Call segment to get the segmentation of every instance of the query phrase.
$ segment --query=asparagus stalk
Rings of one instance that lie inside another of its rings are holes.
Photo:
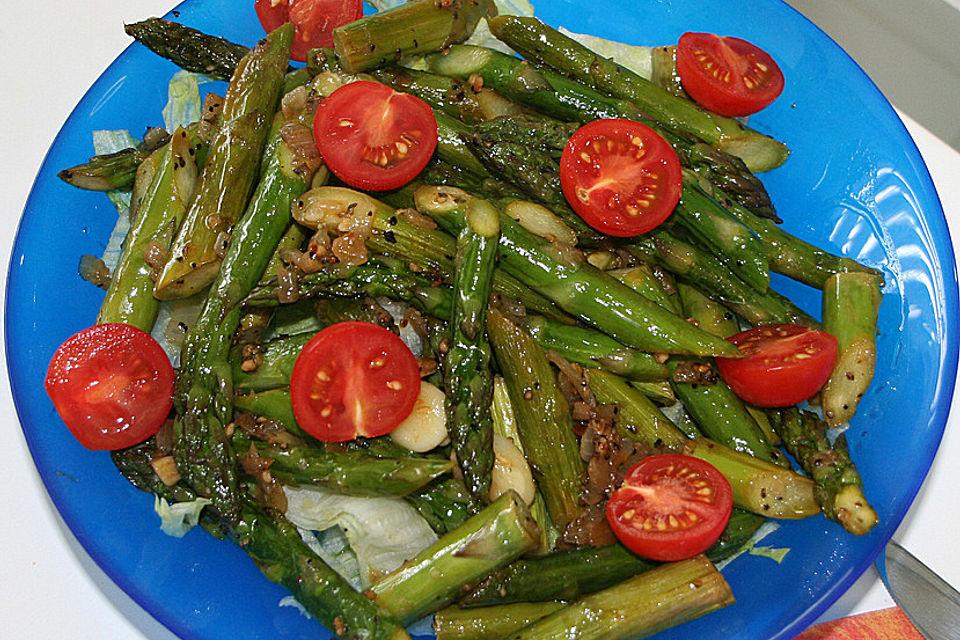
[[[845,434],[841,434],[831,443],[827,436],[827,424],[812,412],[791,408],[771,413],[771,422],[787,448],[813,480],[815,497],[826,517],[841,524],[845,530],[856,535],[865,535],[878,521],[878,517],[864,495],[862,480],[859,473],[850,457]]]
[[[700,108],[694,103],[672,95],[644,78],[606,58],[601,57],[584,46],[534,18],[503,15],[492,18],[488,22],[493,34],[529,60],[551,67],[566,75],[635,104],[639,109],[671,131],[683,134],[690,134],[730,154],[741,158],[752,172],[760,172],[779,167],[790,153],[782,143],[751,129],[732,119],[716,115]]]
[[[715,257],[659,227],[647,236],[635,238],[627,249],[642,259],[656,263],[675,275],[679,279],[699,288],[705,294],[722,302],[738,315],[752,324],[796,323],[819,328],[819,323],[810,315],[772,290],[760,293],[735,276]]]
[[[563,640],[574,636],[581,640],[625,640],[645,637],[734,603],[733,594],[722,575],[705,556],[700,555],[686,560],[662,565],[611,587],[584,597],[507,637],[513,640]]]
[[[130,190],[134,185],[139,165],[154,152],[166,145],[170,139],[170,135],[165,133],[161,135],[147,136],[140,145],[115,152],[92,157],[87,162],[58,172],[58,177],[65,182],[79,188],[98,191]]]
[[[766,292],[769,285],[769,269],[767,256],[761,241],[756,235],[715,201],[708,197],[696,186],[685,179],[681,199],[672,216],[674,221],[724,262],[727,267],[749,285],[761,293]]]
[[[290,375],[297,356],[312,336],[311,332],[296,335],[280,337],[269,341],[259,347],[256,356],[252,361],[255,365],[251,364],[251,359],[244,354],[242,348],[233,348],[231,355],[233,387],[238,392],[254,392],[278,388],[289,384]]]
[[[455,606],[446,607],[437,612],[434,617],[433,628],[437,640],[496,640],[503,638],[564,607],[562,602],[520,602],[510,604],[491,606],[481,608],[465,609]]]
[[[828,424],[838,426],[847,422],[853,417],[859,402],[872,380],[876,358],[876,341],[878,312],[882,296],[878,277],[863,273],[837,273],[826,280],[823,301],[823,329],[838,339],[838,356],[833,372],[821,391],[821,405]]]
[[[708,183],[723,189],[744,206],[758,215],[777,219],[768,195],[761,181],[747,169],[742,160],[697,141],[670,131],[651,119],[628,100],[607,95],[566,76],[546,68],[535,67],[528,62],[495,50],[467,45],[455,45],[442,53],[427,56],[427,65],[434,72],[458,78],[482,77],[484,85],[513,100],[561,121],[582,123],[605,118],[625,118],[647,124],[671,143],[682,164]]]
[[[159,302],[153,295],[154,282],[152,276],[155,268],[146,255],[148,250],[155,255],[151,260],[155,261],[168,250],[174,234],[182,221],[195,189],[197,177],[197,166],[195,160],[195,147],[190,135],[181,127],[158,153],[162,155],[149,186],[145,189],[132,225],[125,239],[122,252],[99,311],[97,323],[121,322],[135,326],[148,332],[152,330],[159,308]]]
[[[526,602],[544,602],[554,600],[572,601],[586,594],[605,589],[653,568],[659,564],[638,556],[618,543],[599,547],[583,547],[563,550],[540,556],[519,559],[496,571],[475,585],[457,602],[463,607],[473,609],[498,604]],[[764,521],[764,517],[739,509],[734,509],[722,536],[705,553],[711,561],[718,562],[739,550],[748,540]]]
[[[256,181],[258,167],[275,108],[279,99],[293,35],[293,26],[288,24],[272,32],[243,58],[233,74],[223,106],[222,117],[225,123],[212,144],[197,187],[197,193],[171,248],[170,258],[157,280],[154,294],[161,299],[189,296],[201,290],[212,282],[216,276],[232,228],[243,214]]]
[[[661,269],[657,273],[649,264],[641,263],[630,267],[612,270],[607,273],[646,298],[656,303],[677,315],[681,315],[683,311],[679,300],[676,294],[676,283],[664,280],[666,273]]]
[[[523,229],[517,222],[506,216],[501,216],[501,230],[499,251],[501,267],[556,303],[560,308],[603,331],[623,344],[645,351],[737,356],[739,352],[731,343],[709,335],[640,295],[591,265],[577,252],[563,249]],[[415,192],[418,209],[432,216],[441,223],[461,227],[463,207],[472,197],[460,190],[442,187],[422,187]]]
[[[490,341],[510,397],[527,460],[530,465],[552,521],[561,531],[579,515],[580,475],[584,469],[574,431],[568,403],[555,383],[555,376],[545,355],[528,334],[498,311],[492,309],[488,315],[488,328]]]
[[[481,504],[472,498],[461,480],[453,477],[445,477],[433,482],[422,490],[406,496],[406,500],[415,507],[439,536],[453,531],[462,525],[471,516],[480,511]]]
[[[234,528],[234,539],[248,553],[267,578],[286,587],[312,615],[339,638],[346,640],[409,640],[410,636],[396,620],[361,593],[357,591],[343,578],[323,562],[303,541],[295,526],[281,516],[272,516],[248,500],[244,504],[240,519]]]
[[[205,74],[220,80],[229,80],[236,66],[249,50],[245,46],[233,43],[223,38],[212,36],[174,22],[154,17],[124,26],[126,33],[158,55],[170,60],[185,70]]]
[[[699,327],[710,333],[719,337],[727,338],[739,332],[739,325],[733,313],[719,303],[709,298],[696,288],[685,283],[678,283],[677,288],[685,315],[693,319]]]
[[[441,537],[438,541],[404,564],[396,571],[375,582],[370,588],[369,593],[376,604],[404,623],[416,620],[449,604],[466,583],[476,580],[535,548],[539,539],[539,532],[522,500],[512,491],[508,491],[458,528]]]
[[[444,380],[447,398],[448,430],[465,484],[472,495],[483,503],[488,500],[494,463],[492,418],[490,412],[493,390],[493,382],[490,367],[491,354],[486,335],[486,311],[491,291],[499,234],[499,212],[484,200],[474,200],[469,203],[465,225],[458,236],[454,280],[454,302],[450,320],[450,345],[444,361]]]
[[[779,450],[771,446],[743,402],[713,369],[709,362],[672,359],[666,364],[673,374],[673,386],[676,394],[704,435],[730,448],[782,466],[789,466],[789,463]],[[683,381],[684,375],[689,372],[693,374],[693,381]]]
[[[246,552],[268,579],[286,587],[313,616],[343,640],[409,640],[409,635],[388,615],[331,569],[304,543],[295,527],[281,515],[269,512],[257,505],[248,497],[244,496],[238,520],[226,533]],[[111,452],[111,457],[121,471],[137,488],[164,498],[171,502],[187,502],[197,499],[197,494],[181,482],[168,487],[161,481],[150,465],[155,447],[152,439],[131,448]],[[222,538],[223,532],[217,528],[213,533]],[[212,529],[214,523],[200,520]]]
[[[624,346],[606,335],[594,329],[555,322],[539,316],[527,316],[522,321],[522,326],[544,350],[556,352],[567,360],[588,367],[599,367],[614,374],[638,381],[650,381],[665,380],[669,374],[666,368],[654,355]]]
[[[235,449],[242,455],[253,448],[257,455],[271,460],[270,473],[283,483],[295,486],[319,486],[350,495],[387,496],[403,496],[421,489],[437,477],[447,474],[452,469],[453,463],[446,459],[408,457],[398,458],[379,458],[360,451],[328,451],[308,446],[283,446],[253,441],[234,434]]]
[[[307,274],[299,278],[295,292],[288,292],[276,278],[258,286],[244,298],[244,305],[251,307],[276,306],[281,304],[280,293],[295,293],[294,298],[355,298],[365,295],[374,297],[383,296],[408,302],[425,312],[438,317],[449,316],[452,300],[449,289],[437,286],[434,280],[421,274],[410,271],[408,267],[395,261],[379,258],[369,264],[357,265],[334,264],[314,273]]]
[[[368,248],[378,253],[389,255],[413,264],[443,281],[450,282],[454,271],[453,263],[456,250],[456,240],[444,231],[416,225],[400,212],[368,195],[349,189],[338,187],[322,187],[311,190],[294,210],[294,217],[305,226],[315,228],[325,220],[338,222],[348,217],[352,220],[367,221],[371,232],[366,239]],[[569,321],[567,316],[550,301],[498,267],[494,273],[493,289],[504,295],[522,302],[527,309],[552,318]]]
[[[704,438],[695,438],[686,442],[682,453],[703,459],[717,468],[730,481],[735,506],[759,515],[779,519],[799,519],[820,513],[820,507],[814,496],[814,483],[811,479],[785,468],[724,446]]]
[[[440,3],[433,0],[413,0],[396,7],[373,14],[333,29],[334,48],[342,66],[348,73],[355,73],[394,63],[407,56],[418,55],[441,50],[453,44],[466,40],[473,32],[480,19],[496,15],[496,6],[487,0],[446,0]]]
[[[233,399],[233,406],[236,411],[243,411],[273,420],[281,424],[285,429],[301,437],[305,434],[299,427],[293,413],[288,386],[251,393],[236,394]]]
[[[296,172],[292,163],[293,156],[280,134],[281,117],[275,119],[267,150],[267,161],[254,198],[233,232],[233,238],[222,260],[209,294],[194,325],[187,336],[175,385],[174,402],[178,415],[175,425],[174,455],[181,475],[199,495],[210,498],[223,518],[232,522],[239,516],[240,500],[238,493],[236,468],[231,444],[225,430],[232,417],[232,380],[229,353],[233,336],[240,323],[242,300],[257,282],[289,223],[287,213],[292,203],[306,188],[311,176]]]
[[[588,385],[599,403],[615,404],[619,407],[617,427],[622,436],[632,441],[639,441],[652,448],[666,448],[678,451],[687,438],[663,414],[649,398],[622,378],[608,372],[597,369],[586,369]]]
[[[768,258],[771,270],[816,288],[823,289],[828,278],[833,274],[847,272],[861,272],[874,275],[880,278],[880,272],[875,269],[862,265],[853,259],[832,254],[794,236],[770,220],[759,218],[726,195],[721,188],[713,188],[713,196],[724,205],[727,211],[755,233],[761,240]]]

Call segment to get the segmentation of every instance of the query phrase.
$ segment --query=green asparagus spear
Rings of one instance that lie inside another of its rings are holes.
[[[311,176],[296,171],[292,163],[292,153],[280,135],[281,115],[274,122],[267,150],[268,161],[252,202],[233,231],[233,238],[214,276],[215,280],[198,318],[187,337],[175,386],[174,403],[179,415],[175,425],[176,439],[174,453],[180,473],[198,494],[210,498],[223,518],[232,522],[239,516],[240,502],[234,456],[225,429],[232,418],[232,379],[229,352],[233,335],[240,323],[241,311],[240,302],[261,277],[275,246],[287,229],[291,204],[306,188]]]
[[[126,33],[162,57],[170,60],[185,70],[206,74],[221,80],[229,80],[236,66],[248,51],[247,47],[234,43],[222,38],[205,34],[197,30],[174,22],[153,17],[142,21],[125,25]]]
[[[166,145],[170,139],[169,133],[164,132],[160,135],[147,136],[140,145],[115,152],[92,157],[87,162],[58,172],[58,177],[65,182],[79,188],[97,191],[130,190],[133,186],[139,165],[155,151]]]
[[[520,279],[567,311],[626,345],[645,351],[737,356],[739,352],[728,342],[709,335],[640,295],[588,263],[579,252],[549,242],[523,229],[517,222],[506,216],[501,216],[500,267]],[[462,227],[462,210],[472,196],[457,189],[441,187],[422,187],[415,192],[418,209],[432,216],[443,224]]]
[[[684,436],[646,395],[629,384],[626,380],[608,372],[597,369],[586,369],[585,373],[590,388],[599,403],[616,404],[618,408],[617,428],[621,435],[629,440],[642,443],[650,447],[678,450],[686,440]]]
[[[539,539],[539,532],[522,500],[511,490],[504,494],[458,528],[442,536],[438,541],[404,564],[396,571],[375,582],[370,589],[371,596],[376,604],[407,624],[449,604],[466,583],[476,580],[535,548]]]
[[[677,284],[677,288],[685,315],[695,321],[699,327],[710,333],[719,337],[727,338],[739,332],[740,328],[733,313],[719,303],[709,298],[696,288],[682,282]]]
[[[286,587],[315,618],[343,640],[409,640],[410,636],[390,615],[355,589],[343,578],[323,562],[304,542],[295,526],[281,516],[271,515],[248,500],[244,503],[240,518],[234,529],[234,536],[238,543],[251,557],[267,578]]]
[[[157,152],[162,155],[150,185],[144,192],[135,218],[124,242],[124,247],[99,311],[98,323],[123,322],[151,332],[159,310],[159,302],[153,295],[154,282],[152,276],[161,256],[168,250],[174,234],[182,221],[195,189],[197,177],[194,145],[190,135],[181,127],[172,137],[166,146]]]
[[[850,272],[861,272],[871,274],[880,278],[880,272],[875,269],[862,265],[853,259],[832,254],[794,236],[770,220],[759,218],[726,195],[721,188],[713,187],[713,197],[723,204],[727,211],[749,228],[762,240],[769,262],[771,270],[816,288],[823,289],[828,278],[835,273]]]
[[[615,96],[631,101],[642,111],[671,131],[691,134],[730,154],[741,158],[752,172],[760,172],[775,168],[785,161],[789,153],[785,145],[753,130],[733,119],[715,115],[700,108],[695,103],[676,97],[626,68],[598,55],[579,43],[536,19],[504,15],[492,18],[488,22],[493,34],[529,60],[552,67],[558,71]]]
[[[628,100],[607,95],[550,69],[535,67],[528,62],[495,50],[467,45],[456,45],[441,53],[427,56],[428,67],[438,73],[464,79],[477,75],[483,79],[484,85],[513,100],[561,121],[581,123],[607,118],[623,118],[641,122],[653,128],[673,146],[682,165],[710,184],[721,188],[757,215],[777,219],[768,195],[761,181],[748,170],[741,159],[713,148],[706,144],[667,130],[649,117]]]
[[[406,496],[406,500],[415,507],[435,531],[440,535],[453,531],[459,527],[471,516],[480,511],[482,504],[472,498],[461,480],[453,477],[444,477],[433,482],[422,490]]]
[[[295,527],[281,515],[269,512],[244,495],[237,524],[226,532],[250,557],[267,578],[286,587],[309,612],[342,640],[409,640],[409,635],[388,615],[326,565],[306,544]],[[134,447],[111,452],[111,457],[123,474],[138,488],[173,502],[187,502],[197,499],[197,494],[181,482],[168,487],[161,481],[150,465],[155,448],[153,439]],[[200,523],[209,528],[219,537],[222,533],[213,520],[202,519]]]
[[[267,342],[259,347],[252,356],[242,348],[233,348],[231,354],[233,388],[239,392],[262,391],[281,387],[289,384],[290,375],[297,356],[312,336],[311,332],[296,335],[281,337]]]
[[[837,360],[830,377],[821,391],[821,405],[828,424],[838,426],[847,422],[853,417],[859,402],[872,380],[876,358],[876,341],[878,312],[881,299],[880,282],[878,277],[864,273],[838,273],[827,279],[824,290],[823,305],[823,330],[837,337]]]
[[[443,281],[450,282],[454,271],[453,262],[456,249],[456,240],[444,231],[425,227],[421,221],[414,222],[402,211],[398,211],[366,194],[340,187],[321,187],[309,191],[294,210],[295,218],[307,227],[316,228],[320,224],[337,224],[344,219],[368,225],[370,232],[366,239],[367,246],[373,251],[392,256],[410,263]],[[569,317],[558,309],[553,303],[498,267],[494,273],[494,289],[507,297],[521,301],[530,311],[563,321],[569,321]]]
[[[627,249],[643,260],[653,262],[676,275],[678,279],[697,287],[705,294],[722,302],[738,315],[752,324],[796,323],[815,328],[819,326],[817,320],[782,296],[771,290],[761,294],[735,276],[715,257],[678,237],[666,229],[658,228],[645,237],[634,238]]]
[[[615,374],[634,380],[643,381],[665,380],[669,374],[664,365],[652,354],[626,347],[604,334],[594,329],[558,323],[539,316],[528,316],[522,320],[522,326],[543,349],[556,352],[569,361],[590,367],[596,366]]]
[[[695,438],[686,442],[682,453],[703,459],[717,468],[730,481],[735,506],[759,515],[780,519],[797,519],[819,514],[820,508],[814,496],[814,484],[812,480],[788,469],[721,445],[706,438]]]
[[[700,555],[686,560],[662,565],[616,585],[586,596],[507,637],[511,640],[562,640],[575,637],[581,640],[625,640],[645,637],[733,603],[733,595],[726,581],[705,556]]]
[[[556,611],[565,605],[560,602],[518,602],[518,603],[490,606],[481,608],[463,609],[457,606],[447,607],[437,612],[434,617],[433,628],[437,640],[496,640],[503,638]]]
[[[252,441],[235,433],[233,440],[238,454],[243,455],[254,447],[257,456],[271,459],[270,473],[283,483],[295,486],[319,486],[346,494],[379,496],[388,495],[403,496],[422,488],[434,479],[448,473],[454,464],[446,459],[405,457],[401,458],[385,458],[375,457],[360,451],[327,451],[309,446],[284,446]]]
[[[709,247],[712,253],[723,261],[728,268],[745,282],[761,293],[766,292],[769,285],[769,269],[767,255],[760,239],[750,230],[715,201],[708,197],[696,186],[685,180],[680,202],[673,213],[672,219],[705,247]]]
[[[486,335],[486,312],[491,291],[499,234],[499,212],[484,200],[472,200],[467,211],[466,224],[458,236],[454,281],[454,302],[450,320],[450,344],[444,362],[444,386],[446,390],[447,427],[465,484],[472,495],[482,502],[488,501],[494,460],[492,419],[490,413],[493,389],[489,346]]]
[[[222,116],[225,124],[213,143],[198,184],[196,196],[174,241],[168,261],[156,283],[155,295],[162,299],[192,295],[210,284],[216,276],[231,230],[243,213],[256,182],[258,167],[273,114],[279,99],[293,35],[293,25],[289,24],[272,32],[243,58],[234,73],[223,106]]]
[[[831,443],[827,436],[827,424],[812,412],[791,408],[770,413],[773,427],[781,437],[786,448],[796,459],[813,480],[816,499],[827,518],[840,523],[845,530],[856,535],[864,535],[878,523],[878,517],[864,495],[862,480],[859,473],[850,457],[845,434],[841,434]]]
[[[488,314],[488,329],[490,341],[507,388],[526,456],[553,523],[561,530],[579,515],[580,475],[584,469],[574,431],[568,403],[556,385],[555,376],[543,352],[526,332],[498,311],[492,309]]]
[[[496,15],[496,6],[488,0],[413,0],[396,7],[373,14],[334,29],[333,33],[334,47],[340,63],[347,72],[354,73],[394,63],[407,56],[439,51],[453,44],[466,40],[473,32],[480,19]]]
[[[666,364],[672,373],[674,390],[704,435],[735,450],[784,466],[790,465],[781,452],[769,443],[744,404],[716,372],[708,362],[697,360],[683,360],[673,358]]]
[[[612,276],[644,297],[678,315],[682,315],[683,310],[677,295],[676,283],[671,280],[665,280],[666,274],[663,269],[651,267],[648,263],[640,263],[630,267],[612,270],[607,272]]]
[[[540,556],[520,559],[496,571],[472,587],[468,593],[458,601],[460,606],[469,608],[520,602],[540,602],[554,600],[575,600],[583,595],[607,588],[657,566],[655,562],[640,557],[618,543],[599,547],[583,547],[559,551]],[[705,553],[712,562],[718,562],[740,549],[764,521],[764,517],[735,508],[722,535]]]

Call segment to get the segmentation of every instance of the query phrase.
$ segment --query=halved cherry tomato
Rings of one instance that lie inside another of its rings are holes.
[[[837,356],[837,339],[831,334],[796,324],[761,325],[727,338],[745,354],[746,358],[716,358],[717,367],[722,377],[738,396],[749,403],[764,407],[778,407],[791,406],[809,398],[821,388],[832,372]]]
[[[374,437],[388,433],[398,426],[412,411],[420,390],[420,370],[415,356],[398,336],[378,325],[355,320],[332,325],[318,332],[305,346],[295,361],[290,381],[292,407],[298,423],[306,432],[323,441],[345,441],[359,437]]]
[[[689,32],[681,35],[676,52],[676,65],[684,88],[691,98],[704,107],[721,115],[733,117],[750,115],[766,107],[780,95],[784,87],[784,74],[770,55],[760,48],[745,40],[729,36],[722,37],[714,34]]]
[[[45,381],[46,390],[63,421],[81,444],[92,450],[119,449],[135,445],[155,434],[167,418],[172,405],[174,373],[170,360],[160,345],[147,332],[132,326],[116,322],[94,326],[81,331],[66,340],[56,351],[49,365]]]
[[[357,81],[338,88],[321,103],[314,120],[314,133],[319,151],[331,171],[347,184],[357,188],[378,191],[400,187],[410,181],[427,165],[437,145],[437,124],[432,108],[414,95],[398,92],[380,83],[369,81]]]
[[[295,31],[291,54],[292,59],[304,62],[308,51],[316,47],[333,47],[332,31],[337,27],[359,19],[363,13],[363,0],[255,0],[255,11],[265,31],[269,32],[288,22],[294,23]]]
[[[601,232],[620,237],[634,236],[653,229],[668,217],[679,200],[682,187],[681,165],[673,149],[659,134],[641,123],[624,119],[600,119],[582,126],[571,136],[561,156],[561,186],[567,201],[586,223]]]
[[[714,466],[698,458],[675,454],[664,454],[646,457],[629,470],[621,487],[614,492],[607,504],[606,511],[607,518],[617,538],[627,547],[640,556],[659,561],[676,561],[691,557],[706,550],[718,539],[726,526],[732,510],[732,492],[729,482]]]

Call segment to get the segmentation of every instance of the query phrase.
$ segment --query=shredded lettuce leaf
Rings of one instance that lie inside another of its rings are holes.
[[[604,57],[610,58],[622,66],[633,71],[646,79],[651,79],[653,74],[652,47],[631,45],[597,37],[592,35],[575,33],[560,26],[559,31]]]
[[[198,524],[202,509],[212,502],[208,499],[199,497],[192,501],[170,504],[163,498],[155,495],[154,509],[161,520],[161,530],[168,535],[180,538]]]
[[[790,550],[789,548],[778,548],[767,546],[754,546],[747,551],[751,555],[769,558],[775,561],[779,564],[782,563],[785,557]]]
[[[201,114],[202,104],[199,88],[200,83],[210,81],[208,77],[182,70],[174,74],[168,85],[168,101],[162,112],[166,131],[173,132],[180,126],[185,127],[199,120]]]
[[[754,534],[745,542],[743,546],[730,556],[719,562],[715,565],[718,570],[721,570],[737,558],[746,553],[775,559],[779,564],[790,550],[786,548],[776,549],[769,547],[757,547],[757,543],[781,527],[778,522],[768,520],[760,526]],[[769,550],[756,553],[753,552],[754,549],[760,549]]]
[[[349,541],[341,528],[336,526],[323,531],[314,531],[298,528],[299,533],[304,541],[324,562],[341,576],[356,590],[361,590],[365,587],[357,557],[350,546]]]
[[[288,503],[287,518],[301,529],[324,532],[333,527],[339,527],[349,542],[358,562],[362,588],[366,588],[380,577],[395,570],[405,561],[413,557],[437,540],[437,535],[413,507],[401,498],[389,497],[367,497],[343,495],[317,487],[304,488],[284,487]]]

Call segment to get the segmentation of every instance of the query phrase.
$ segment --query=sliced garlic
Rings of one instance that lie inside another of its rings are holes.
[[[437,386],[425,381],[421,381],[420,392],[411,414],[395,429],[390,433],[390,437],[400,446],[415,452],[426,452],[449,442],[446,426],[445,395]]]
[[[493,443],[495,459],[489,495],[491,502],[510,489],[516,491],[528,506],[534,501],[536,489],[531,470],[523,454],[511,439],[495,433]]]

